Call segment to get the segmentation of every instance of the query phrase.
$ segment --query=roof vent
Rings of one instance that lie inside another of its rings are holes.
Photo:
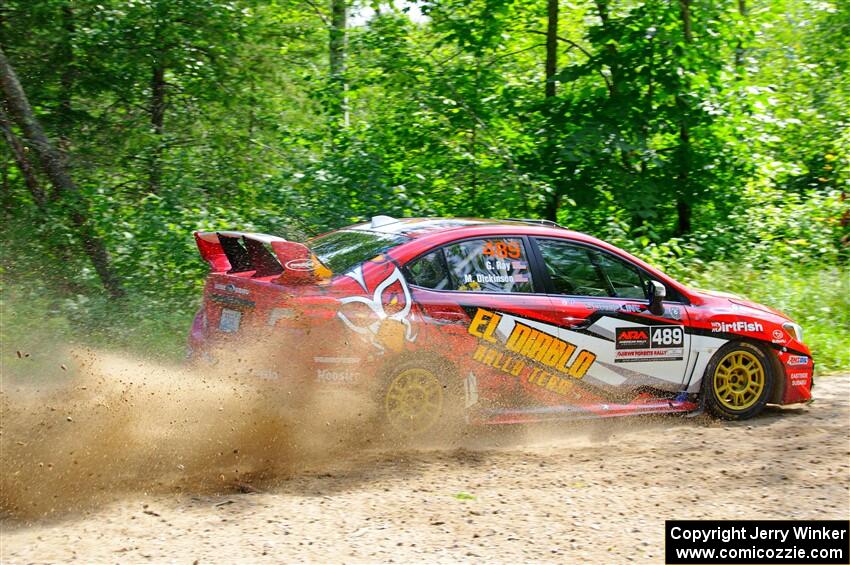
[[[372,217],[370,227],[373,229],[379,228],[393,223],[397,223],[399,220],[389,216],[383,215],[380,215]]]

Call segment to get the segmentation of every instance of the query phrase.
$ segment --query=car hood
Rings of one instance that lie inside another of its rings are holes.
[[[780,311],[762,304],[748,300],[741,296],[736,294],[718,291],[698,289],[693,289],[694,293],[708,300],[705,301],[714,303],[721,302],[725,302],[753,309],[758,311],[775,315],[780,317],[785,320],[792,321],[789,317]]]

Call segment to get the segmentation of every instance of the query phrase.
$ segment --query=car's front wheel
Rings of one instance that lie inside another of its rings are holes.
[[[719,417],[732,420],[741,420],[751,418],[760,413],[764,408],[771,396],[774,384],[774,376],[771,364],[765,352],[755,345],[745,342],[729,343],[717,352],[706,370],[704,389],[706,396],[706,405],[710,412]]]

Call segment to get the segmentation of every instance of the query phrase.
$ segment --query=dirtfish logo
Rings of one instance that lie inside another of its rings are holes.
[[[759,332],[763,332],[763,326],[757,322],[735,321],[737,322],[711,322],[711,332],[735,333],[748,332],[752,333]]]

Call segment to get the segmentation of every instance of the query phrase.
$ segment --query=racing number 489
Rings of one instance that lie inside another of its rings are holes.
[[[658,345],[671,346],[681,345],[683,342],[683,331],[681,327],[671,326],[673,327],[660,327],[652,329],[652,341],[653,345],[658,344]]]

